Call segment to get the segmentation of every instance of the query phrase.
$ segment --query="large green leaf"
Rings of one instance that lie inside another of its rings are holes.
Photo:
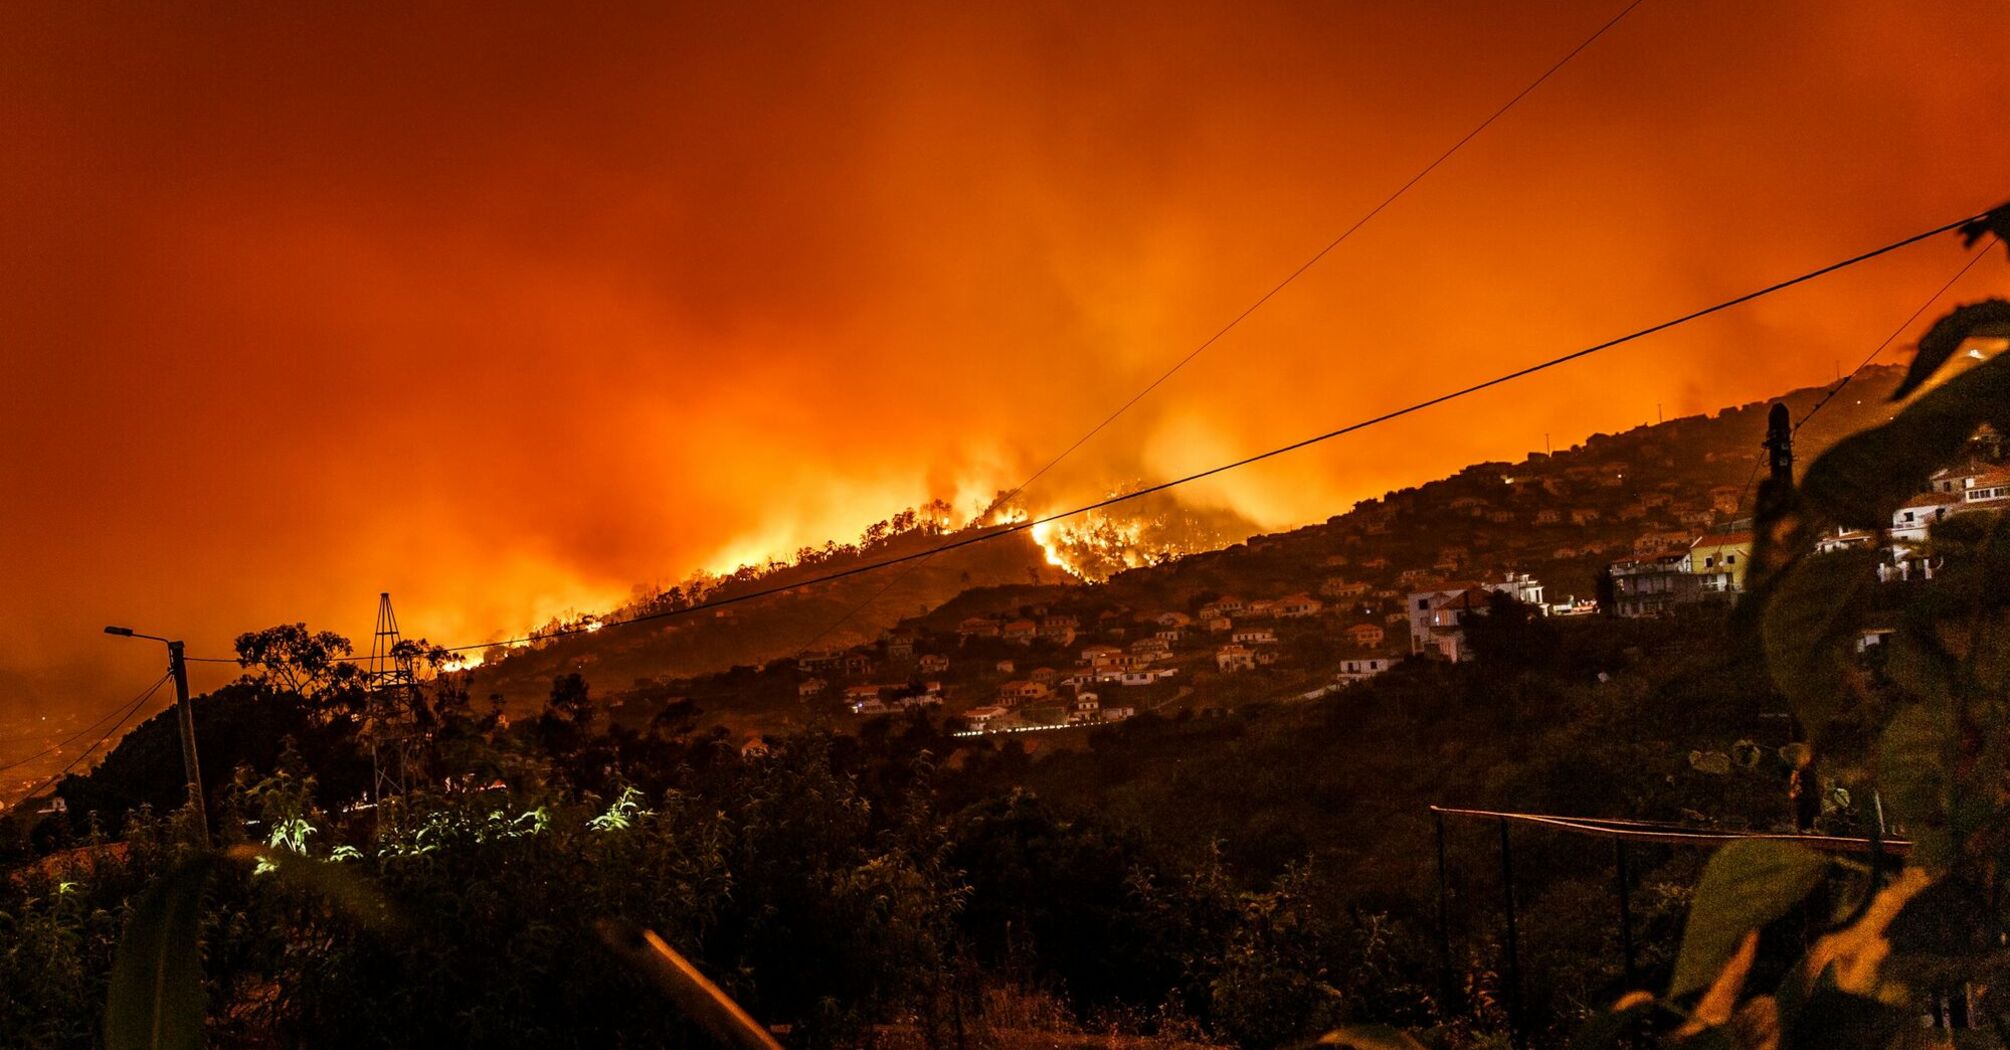
[[[1955,746],[1955,734],[1950,703],[1943,697],[1940,702],[1907,704],[1888,723],[1881,738],[1878,763],[1878,784],[1888,813],[1894,816],[1914,843],[1912,860],[1934,873],[1943,872],[1950,861],[1948,798]]]
[[[108,1050],[195,1050],[203,1045],[204,995],[199,935],[201,898],[218,857],[205,853],[183,863],[143,893],[128,918],[111,974],[105,1017],[105,1043]]]
[[[1886,425],[1854,434],[1838,443],[1809,466],[1799,487],[1806,505],[1834,522],[1854,527],[1881,529],[1890,527],[1892,515],[1905,501],[1925,489],[1930,475],[1955,457],[1984,421],[2000,425],[2010,418],[2010,355],[2001,356],[1966,372],[1919,397]]]
[[[240,846],[221,853],[204,853],[184,862],[141,895],[131,912],[115,959],[104,1017],[107,1050],[183,1050],[202,1046],[205,1013],[200,935],[201,901],[210,876],[225,859],[257,864],[280,883],[317,893],[366,925],[387,925],[393,917],[382,898],[368,882],[336,865],[268,847]]]
[[[1851,663],[1865,600],[1876,584],[1877,551],[1855,550],[1803,557],[1779,578],[1763,612],[1762,632],[1769,669],[1778,688],[1788,697],[1797,715],[1814,730],[1840,715],[1848,706],[1846,677]]]
[[[1952,979],[1927,983],[1927,987],[1951,987],[1973,975],[1958,972],[1963,965],[1972,967],[1992,953],[1994,945],[1992,910],[1987,899],[1991,889],[1958,877],[1940,877],[1906,902],[1885,932],[1893,954],[1886,964],[1907,971],[1954,970],[1944,975]],[[1906,974],[1898,974],[1901,981],[1920,986]]]
[[[1966,633],[1979,613],[1986,618],[2010,605],[2010,515],[1995,513],[1963,513],[1944,520],[1933,526],[1927,553],[1936,562],[1935,585],[1908,602],[1907,614],[1924,624],[1935,625],[1958,620],[1957,633]]]
[[[1744,936],[1787,913],[1820,883],[1828,863],[1821,854],[1788,842],[1769,840],[1747,840],[1724,846],[1710,859],[1692,903],[1670,991],[1672,998],[1707,988],[1737,951]]]
[[[1887,1047],[1906,1027],[1919,1025],[1918,1013],[1888,1003],[1831,989],[1817,989],[1791,1017],[1783,1017],[1784,1050],[1835,1050],[1854,1047]]]
[[[344,865],[306,856],[283,849],[261,846],[236,846],[226,852],[231,859],[256,865],[259,872],[272,878],[280,885],[321,897],[348,916],[369,927],[396,928],[397,920],[388,903],[373,883]]]
[[[1885,644],[1884,674],[1913,698],[1932,703],[1943,703],[1952,697],[1962,671],[1957,660],[1941,646],[1931,632],[1931,623],[1908,619]]]
[[[1958,351],[1965,342],[1974,337],[1999,337],[2010,335],[2010,303],[2000,299],[1991,299],[1959,307],[1935,323],[1918,342],[1917,351],[1905,378],[1893,394],[1894,399],[1903,398],[1927,380]]]

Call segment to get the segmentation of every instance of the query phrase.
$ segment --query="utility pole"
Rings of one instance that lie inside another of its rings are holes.
[[[1769,450],[1770,474],[1771,479],[1790,488],[1793,481],[1793,428],[1790,412],[1784,404],[1776,403],[1769,412],[1768,431],[1764,446]]]
[[[177,718],[180,734],[189,802],[193,807],[196,820],[205,844],[210,842],[210,830],[198,758],[194,722],[185,664],[185,647],[181,640],[167,642],[171,672],[177,696]]]
[[[1767,434],[1763,447],[1767,450],[1770,470],[1767,481],[1760,488],[1756,517],[1762,522],[1768,517],[1768,508],[1778,508],[1791,496],[1794,485],[1794,427],[1790,411],[1784,403],[1775,403],[1769,411]],[[1789,799],[1797,829],[1804,832],[1811,831],[1821,811],[1820,780],[1816,765],[1811,760],[1807,765],[1794,771],[1790,778]],[[1788,718],[1790,742],[1802,742],[1807,737],[1800,721],[1790,714]],[[1771,571],[1774,565],[1752,565],[1753,570],[1764,569]]]
[[[137,633],[130,627],[106,626],[104,633],[115,636],[160,641],[167,647],[170,663],[170,673],[176,690],[178,723],[187,787],[188,802],[193,808],[204,846],[211,844],[211,835],[197,752],[194,721],[186,671],[184,642],[151,635]]]

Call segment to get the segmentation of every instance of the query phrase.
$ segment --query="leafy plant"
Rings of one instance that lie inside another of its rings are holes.
[[[355,915],[373,921],[384,918],[384,907],[374,892],[339,867],[316,862],[287,849],[239,846],[220,851],[205,851],[185,859],[140,895],[127,921],[114,964],[104,1014],[104,1041],[108,1050],[196,1050],[204,1045],[205,1003],[201,926],[204,896],[214,875],[228,863],[248,863],[259,873],[317,891]]]
[[[1972,338],[2010,336],[2010,302],[1992,300],[1959,308],[1931,328],[1899,393],[1919,392],[1890,423],[1846,438],[1809,466],[1796,499],[1778,501],[1759,531],[1775,541],[1772,577],[1760,583],[1757,623],[1771,677],[1815,742],[1781,758],[1803,768],[1811,757],[1876,788],[1883,813],[1912,841],[1904,868],[1887,877],[1877,862],[1824,855],[1792,842],[1752,841],[1725,847],[1712,859],[1697,890],[1673,981],[1663,996],[1629,995],[1601,1014],[1580,1036],[1581,1046],[1618,1046],[1629,1031],[1657,1022],[1668,1045],[1744,1048],[1916,1045],[1929,998],[1964,988],[1999,988],[2010,975],[2010,909],[2003,894],[2010,841],[2004,774],[2010,767],[2010,519],[2001,514],[1956,514],[1932,525],[1933,581],[1902,594],[1888,657],[1877,670],[1860,659],[1857,639],[1873,617],[1890,614],[1892,588],[1878,582],[1878,550],[1817,553],[1814,538],[1838,526],[1884,532],[1896,510],[1960,453],[1981,426],[2010,431],[2010,355],[2000,355],[1934,384],[1937,375]],[[1779,972],[1773,987],[1748,987],[1779,946],[1766,932],[1794,914],[1824,930]],[[2010,1010],[1983,992],[1983,1013],[2000,1036],[2010,1036]],[[2010,210],[2000,209],[1977,233],[2010,225]],[[1721,772],[1720,754],[1692,757],[1692,764]]]
[[[1934,381],[1973,339],[2010,337],[2010,302],[1994,299],[1960,307],[1931,327],[1894,399],[1916,395],[1890,422],[1843,439],[1809,466],[1799,490],[1762,491],[1752,594],[1736,622],[1756,632],[1770,677],[1812,739],[1778,753],[1807,793],[1815,761],[1876,789],[1882,815],[1911,840],[1903,868],[1887,874],[1876,843],[1867,860],[1823,853],[1791,840],[1747,839],[1714,854],[1696,890],[1671,982],[1664,993],[1630,992],[1595,1014],[1571,1043],[1579,1048],[1638,1046],[1647,1035],[1664,1046],[1749,1049],[1927,1046],[1919,1022],[1934,996],[1978,990],[1983,1016],[2003,1044],[2010,1044],[2010,1006],[1990,994],[2010,979],[2010,735],[2010,514],[1957,514],[1933,524],[1926,550],[1935,570],[1930,584],[1901,592],[1879,582],[1879,550],[1818,551],[1816,539],[1841,527],[1884,533],[1897,511],[1986,426],[2010,434],[2010,353]],[[1371,1050],[1412,1050],[1424,1044],[1394,1029],[1373,1026],[1336,1029],[1322,1043]],[[1690,767],[1716,777],[1761,764],[1757,745],[1741,740],[1728,751],[1692,751]],[[1859,638],[1874,617],[1888,617],[1896,595],[1898,626],[1879,668],[1860,659]],[[1962,229],[1969,245],[1987,236],[2010,241],[2010,203]]]

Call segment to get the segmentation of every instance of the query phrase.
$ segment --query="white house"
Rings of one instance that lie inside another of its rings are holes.
[[[1216,652],[1217,669],[1226,674],[1255,668],[1254,651],[1238,643],[1221,646]]]
[[[1932,492],[1912,497],[1894,512],[1890,534],[1894,541],[1917,543],[1925,540],[1931,525],[1963,506],[1966,501],[1963,494]]]
[[[1049,687],[1044,683],[1025,680],[1009,681],[1000,687],[1000,695],[1003,700],[1013,703],[1023,703],[1045,699],[1050,693]]]
[[[1353,658],[1343,661],[1334,678],[1337,683],[1348,684],[1363,681],[1386,672],[1391,665],[1391,658],[1383,656]]]
[[[1446,636],[1457,634],[1459,624],[1466,612],[1476,609],[1484,613],[1487,593],[1503,593],[1532,606],[1544,608],[1544,585],[1527,573],[1508,573],[1497,579],[1480,582],[1462,581],[1440,585],[1434,589],[1411,592],[1406,600],[1405,609],[1409,623],[1411,651],[1415,655],[1433,651],[1455,660],[1461,658],[1452,654],[1459,651],[1459,641],[1446,641]],[[1448,605],[1459,606],[1441,614],[1441,609]],[[1469,597],[1474,590],[1481,593]]]
[[[1008,713],[1005,708],[994,706],[983,706],[971,709],[964,713],[964,717],[974,729],[984,730]]]
[[[1981,509],[1978,505],[1996,504],[2010,499],[2010,469],[1999,468],[1965,480],[1970,484],[1962,491],[1963,509]]]
[[[1112,665],[1123,655],[1124,650],[1117,646],[1105,644],[1094,644],[1080,650],[1079,661],[1082,665],[1094,668],[1101,668]]]

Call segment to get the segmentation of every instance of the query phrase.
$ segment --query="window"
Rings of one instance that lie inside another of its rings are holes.
[[[1736,565],[1736,556],[1734,555],[1726,555],[1725,560],[1725,566]]]

